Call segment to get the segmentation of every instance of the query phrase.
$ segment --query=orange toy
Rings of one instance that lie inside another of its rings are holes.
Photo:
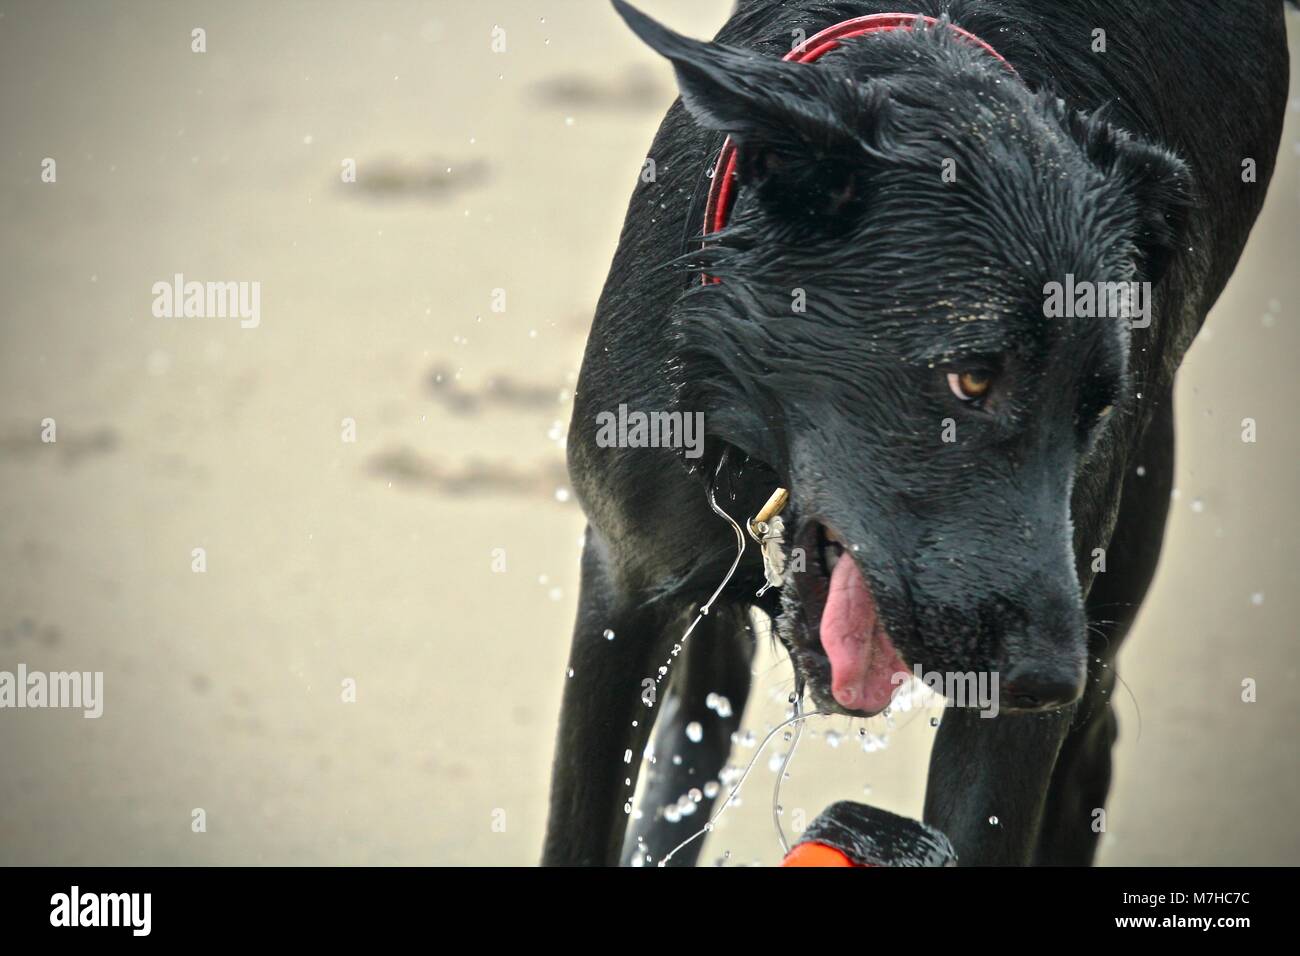
[[[876,808],[847,801],[834,804],[813,820],[803,835],[803,839],[792,848],[781,863],[782,867],[820,867],[939,866],[956,865],[956,852],[945,835],[924,823]]]
[[[855,863],[844,853],[832,847],[817,843],[801,843],[792,848],[780,865],[784,867],[856,867],[860,865]]]

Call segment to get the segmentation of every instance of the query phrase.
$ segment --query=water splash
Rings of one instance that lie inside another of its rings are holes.
[[[814,717],[828,717],[834,715],[828,712],[814,711],[806,714],[797,714],[779,724],[770,731],[759,745],[754,755],[720,808],[712,815],[704,826],[673,848],[657,865],[663,867],[682,849],[712,830],[717,821],[736,800],[740,790],[749,776],[767,744],[789,725],[801,723]]]

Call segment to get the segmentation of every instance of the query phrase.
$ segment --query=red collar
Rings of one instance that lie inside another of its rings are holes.
[[[938,21],[933,17],[918,14],[884,13],[859,17],[843,21],[817,33],[783,57],[783,61],[812,63],[840,45],[840,41],[873,33],[915,28],[920,24],[933,27]],[[736,147],[729,136],[725,141],[714,169],[705,209],[704,230],[705,236],[723,229],[735,200]],[[949,22],[949,29],[986,51],[1007,67],[1013,75],[1016,71],[993,47],[970,32]]]

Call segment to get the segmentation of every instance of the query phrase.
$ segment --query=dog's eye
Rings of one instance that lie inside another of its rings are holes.
[[[991,371],[980,369],[948,373],[947,378],[950,389],[955,396],[964,402],[974,402],[986,397],[991,389],[994,377]]]

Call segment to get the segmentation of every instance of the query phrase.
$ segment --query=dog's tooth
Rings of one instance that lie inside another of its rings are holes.
[[[828,572],[832,572],[841,557],[843,552],[840,548],[831,545],[826,548],[825,555],[825,563]]]

